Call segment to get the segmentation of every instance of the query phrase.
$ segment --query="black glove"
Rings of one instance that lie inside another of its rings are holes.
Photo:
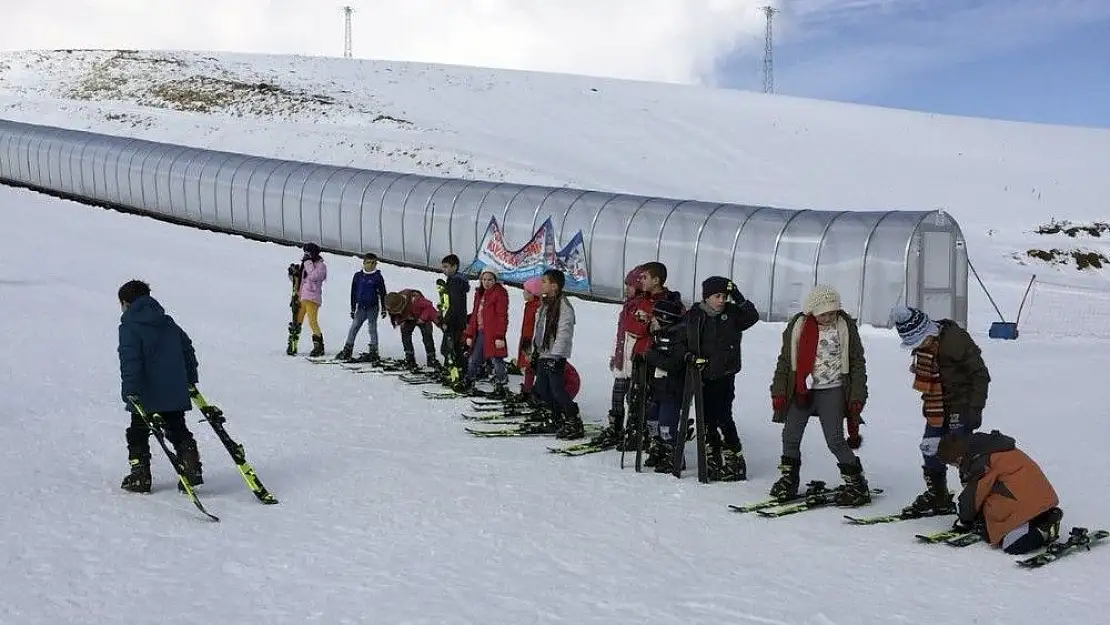
[[[963,412],[964,422],[964,426],[969,434],[972,431],[976,430],[982,426],[982,408],[968,408]]]
[[[747,300],[731,281],[728,287],[727,296],[727,300],[732,302],[737,306],[742,306]]]
[[[287,273],[290,278],[295,278],[299,273],[302,267],[298,264],[294,263],[289,265],[287,269]]]
[[[685,356],[686,363],[698,368],[700,370],[704,370],[708,363],[707,359],[698,357],[697,355],[692,352],[688,352]]]
[[[447,287],[447,283],[445,279],[443,278],[439,278],[441,279],[437,279],[436,284],[437,288],[446,289]]]

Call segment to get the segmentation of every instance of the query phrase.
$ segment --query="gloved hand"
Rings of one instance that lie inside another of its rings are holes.
[[[772,407],[774,412],[778,413],[786,410],[787,406],[787,396],[776,395],[778,396],[772,396]]]
[[[727,300],[733,302],[737,307],[742,306],[747,300],[734,284],[730,282],[727,294]]]
[[[494,345],[496,349],[502,349],[506,347],[506,342],[502,339],[497,339],[494,341]]]
[[[963,412],[964,426],[968,431],[968,432],[976,430],[982,426],[982,408],[968,408]]]
[[[859,427],[863,422],[862,418],[857,415],[854,416],[850,415],[847,418],[847,435],[846,442],[850,449],[859,449],[862,444],[862,437],[859,432]]]
[[[441,279],[437,279],[436,284],[437,288],[446,289],[447,285],[447,281],[443,278],[439,278]]]
[[[299,264],[293,263],[288,266],[287,270],[287,274],[291,280],[294,278],[300,273],[301,268]]]
[[[698,357],[697,355],[692,352],[688,352],[685,356],[684,359],[687,363],[696,367],[700,370],[704,370],[708,363],[707,359]]]

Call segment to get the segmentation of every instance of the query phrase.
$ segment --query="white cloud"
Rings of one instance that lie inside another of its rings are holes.
[[[282,0],[0,0],[3,27],[0,49],[113,48],[206,50],[340,56],[343,48],[343,3],[354,6],[353,39],[355,57],[446,63],[561,72],[671,82],[714,84],[714,68],[739,47],[759,44],[764,20],[758,8],[769,0],[356,0],[331,2]]]

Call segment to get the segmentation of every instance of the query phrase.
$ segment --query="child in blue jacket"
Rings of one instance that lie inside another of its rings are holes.
[[[378,319],[386,316],[384,302],[387,291],[384,279],[377,268],[378,258],[374,253],[365,253],[363,257],[363,267],[353,275],[350,295],[351,317],[352,321],[344,347],[335,357],[340,360],[356,360],[352,355],[354,343],[363,324],[367,325],[369,343],[367,352],[358,356],[357,360],[364,362],[375,362],[379,360],[377,323]]]

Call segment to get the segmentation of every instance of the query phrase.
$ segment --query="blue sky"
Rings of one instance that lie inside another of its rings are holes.
[[[934,112],[1061,124],[1110,127],[1110,0],[785,0],[776,18],[775,77],[777,93]],[[733,55],[719,67],[719,86],[761,90],[761,50],[746,44],[744,53]]]

